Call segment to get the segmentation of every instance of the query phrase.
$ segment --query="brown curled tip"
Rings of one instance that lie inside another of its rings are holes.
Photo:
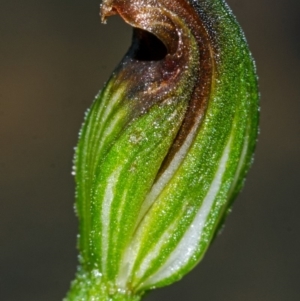
[[[175,53],[178,47],[178,35],[175,24],[171,21],[171,16],[168,16],[168,12],[157,4],[157,2],[155,6],[155,1],[133,1],[112,0],[108,1],[104,1],[101,7],[101,13],[102,21],[105,21],[107,17],[112,15],[119,14],[124,20],[126,22],[133,27],[141,29],[150,32],[156,36],[164,43],[167,48],[169,53],[171,54]]]
[[[126,62],[126,68],[119,67],[120,80],[129,80],[135,84],[128,93],[138,99],[137,104],[138,111],[144,111],[151,107],[154,103],[163,100],[167,96],[174,97],[174,88],[181,84],[185,72],[197,55],[198,61],[191,71],[189,92],[190,97],[184,120],[175,140],[166,158],[161,171],[165,169],[192,130],[196,132],[206,111],[209,96],[211,92],[214,69],[214,55],[212,39],[204,24],[196,11],[187,0],[104,0],[101,9],[102,22],[109,16],[118,14],[129,24],[134,27],[133,42],[131,48],[123,60],[123,66]],[[196,42],[196,47],[191,44],[192,37]],[[165,45],[166,49],[159,43],[157,38]]]

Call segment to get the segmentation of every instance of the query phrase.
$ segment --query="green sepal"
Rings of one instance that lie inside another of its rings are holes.
[[[234,199],[242,187],[252,160],[258,132],[258,93],[255,66],[242,31],[225,2],[221,0],[206,0],[200,1],[178,0],[141,1],[135,0],[104,0],[102,8],[103,19],[118,12],[126,22],[135,27],[132,46],[92,106],[82,129],[76,153],[75,164],[77,191],[76,207],[80,223],[79,246],[82,270],[73,284],[70,296],[95,294],[99,289],[99,298],[107,298],[108,291],[113,291],[116,299],[127,297],[120,291],[141,294],[150,289],[167,285],[180,279],[194,267],[203,257],[224,220]],[[93,270],[101,273],[101,283],[96,281],[93,277]],[[89,284],[83,284],[86,276]]]

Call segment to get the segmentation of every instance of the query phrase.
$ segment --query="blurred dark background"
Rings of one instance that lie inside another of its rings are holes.
[[[73,212],[74,184],[71,174],[73,151],[84,112],[125,52],[130,43],[131,29],[116,17],[109,19],[106,26],[100,24],[98,13],[99,0],[26,0],[0,0],[0,301],[55,301],[63,298],[75,273],[77,262],[76,240],[77,222]],[[244,30],[257,64],[260,79],[261,101],[261,131],[254,164],[247,180],[245,188],[238,198],[223,233],[214,243],[200,265],[180,282],[169,287],[150,293],[144,301],[164,300],[239,301],[300,301],[300,195],[300,98],[299,68],[300,64],[300,0],[228,0]]]

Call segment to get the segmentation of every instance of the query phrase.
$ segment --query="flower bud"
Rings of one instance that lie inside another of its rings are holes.
[[[102,6],[102,19],[117,13],[129,24],[134,27],[132,45],[104,88],[96,98],[87,116],[81,132],[75,158],[77,193],[76,207],[80,223],[79,249],[81,256],[81,267],[67,300],[137,300],[146,290],[167,285],[178,280],[189,271],[200,261],[222,223],[234,199],[241,187],[250,164],[256,140],[258,121],[258,93],[254,64],[242,32],[224,1],[218,0],[104,0]]]

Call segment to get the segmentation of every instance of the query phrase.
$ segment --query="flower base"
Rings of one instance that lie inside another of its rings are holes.
[[[108,281],[105,281],[100,272],[96,270],[89,272],[79,271],[76,276],[76,279],[72,282],[70,290],[66,297],[62,301],[137,301],[141,300],[141,296],[133,294],[132,292],[123,290],[116,287],[115,285]]]

